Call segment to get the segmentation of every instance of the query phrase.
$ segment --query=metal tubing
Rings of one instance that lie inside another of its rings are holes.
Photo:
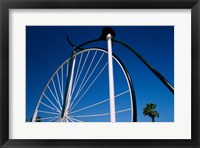
[[[73,50],[71,56],[69,68],[68,75],[66,83],[66,88],[63,100],[62,112],[61,117],[62,119],[64,116],[64,115],[66,107],[66,101],[69,89],[69,87],[72,71],[74,58],[74,54],[75,50]]]
[[[159,79],[174,95],[174,88],[166,78],[150,64],[133,48],[131,47],[127,44],[122,41],[112,38],[113,42],[119,43],[120,44],[124,46],[130,50],[145,64]],[[81,51],[82,49],[81,47],[90,43],[101,41],[105,41],[106,40],[98,39],[93,39],[95,40],[91,40],[81,44],[74,49],[76,50],[80,49]],[[70,41],[69,39],[68,37],[68,41]]]
[[[114,82],[113,67],[112,52],[112,38],[111,34],[109,34],[107,35],[108,51],[108,63],[109,79],[109,88],[110,104],[110,121],[112,122],[116,122],[115,104],[115,100],[114,87]]]

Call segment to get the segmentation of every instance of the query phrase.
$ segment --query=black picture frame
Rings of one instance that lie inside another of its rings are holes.
[[[171,148],[175,147],[196,148],[200,147],[200,127],[199,129],[200,121],[200,107],[199,92],[198,92],[200,81],[199,77],[200,75],[200,59],[199,61],[200,54],[199,50],[200,40],[200,26],[199,28],[200,20],[200,4],[199,0],[94,0],[96,1],[88,0],[0,0],[0,58],[0,145],[5,148],[10,147],[14,148],[15,147],[73,147],[124,147],[171,147]],[[192,137],[190,140],[179,139],[167,140],[156,140],[158,139],[146,140],[141,139],[139,140],[119,140],[121,139],[113,140],[109,139],[105,140],[100,139],[96,140],[75,140],[77,139],[69,140],[43,140],[39,139],[29,140],[17,139],[19,140],[13,140],[9,139],[9,9],[30,9],[28,8],[35,9],[54,9],[54,8],[58,9],[89,8],[87,9],[93,8],[98,9],[105,8],[109,8],[113,9],[117,8],[132,9],[185,9],[191,9],[192,19],[192,31],[191,29],[192,37],[192,72],[191,70],[192,78],[191,82],[193,87],[191,88],[192,96]]]

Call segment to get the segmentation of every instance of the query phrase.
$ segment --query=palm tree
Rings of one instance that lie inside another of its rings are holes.
[[[148,115],[152,120],[152,122],[155,122],[155,117],[159,118],[159,113],[153,109],[157,108],[156,107],[156,104],[150,103],[151,104],[146,104],[146,106],[143,110],[143,114],[144,116]]]

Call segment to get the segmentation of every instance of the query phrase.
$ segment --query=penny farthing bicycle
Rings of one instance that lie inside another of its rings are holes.
[[[114,39],[115,33],[110,27],[105,27],[100,38],[86,42],[78,46],[74,46],[67,37],[68,41],[73,48],[71,56],[65,61],[58,68],[47,83],[40,97],[33,115],[32,122],[137,122],[137,110],[135,94],[132,81],[125,66],[122,62],[116,55],[112,54],[112,43],[115,42],[125,46],[133,52],[163,83],[173,94],[174,91],[173,86],[156,70],[137,53],[133,48],[121,41]],[[83,48],[84,46],[97,41],[107,41],[108,49],[98,48]]]

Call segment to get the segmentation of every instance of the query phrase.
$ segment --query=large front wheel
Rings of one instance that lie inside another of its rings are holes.
[[[70,65],[70,58],[65,61],[55,72],[51,77],[44,89],[39,99],[38,103],[34,112],[32,122],[110,122],[110,111],[109,98],[108,63],[108,55],[106,50],[98,48],[89,48],[79,52],[74,55],[74,65],[73,72],[71,78],[71,87],[70,94],[65,99],[66,83],[68,77],[69,77],[68,73]],[[115,96],[116,122],[129,122],[136,121],[136,108],[134,91],[132,85],[129,75],[121,61],[117,57],[113,55],[114,78]],[[61,112],[66,109],[66,105],[62,105],[65,101],[67,105],[67,111],[63,117]]]

